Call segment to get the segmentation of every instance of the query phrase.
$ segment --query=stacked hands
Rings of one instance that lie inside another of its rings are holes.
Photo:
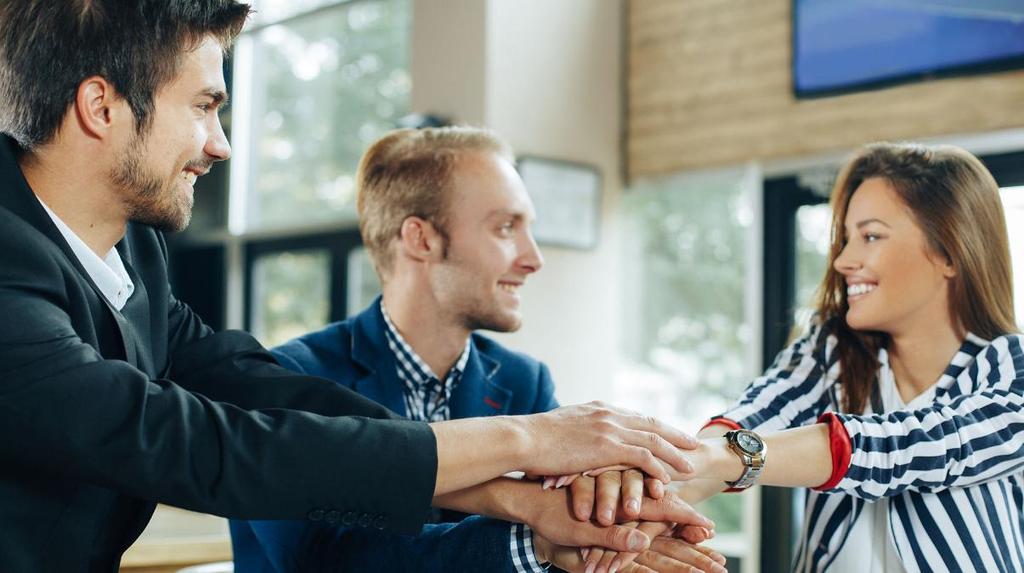
[[[541,517],[536,521],[534,542],[538,557],[566,571],[591,573],[620,572],[642,573],[659,572],[693,572],[726,573],[724,556],[699,544],[714,536],[714,523],[697,512],[680,495],[685,486],[676,483],[667,487],[661,481],[647,477],[639,470],[614,468],[593,471],[586,474],[545,479],[543,488],[557,495],[562,519],[574,519],[578,524],[554,524],[555,515]],[[581,524],[591,527],[604,538],[597,546],[577,547],[578,539],[571,533],[582,532]],[[560,491],[559,485],[569,487]],[[570,510],[571,517],[564,517]]]
[[[705,456],[700,441],[653,418],[595,402],[590,404],[558,409],[546,415],[575,417],[576,432],[587,432],[590,426],[598,430],[597,442],[590,451],[605,450],[603,460],[616,459],[616,464],[583,473],[544,478],[538,501],[523,520],[535,530],[534,542],[538,557],[570,572],[704,572],[725,573],[725,559],[720,553],[698,545],[714,536],[714,523],[693,509],[687,501],[697,502],[723,489],[722,481],[695,478]],[[561,452],[563,463],[571,465],[578,452]],[[572,435],[556,434],[565,446],[577,443]],[[546,475],[542,472],[527,471],[527,476]]]

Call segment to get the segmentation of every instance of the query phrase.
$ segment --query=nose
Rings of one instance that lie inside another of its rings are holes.
[[[851,274],[861,269],[862,265],[857,254],[853,248],[851,248],[851,243],[848,242],[839,253],[833,264],[833,268],[838,272],[845,275]]]
[[[544,259],[532,234],[528,230],[523,235],[525,240],[522,243],[520,249],[520,255],[517,260],[518,266],[525,272],[529,274],[534,273],[540,270],[544,263]]]
[[[223,161],[231,158],[231,151],[230,144],[225,134],[218,116],[214,114],[213,126],[208,135],[204,149],[204,153],[216,161]]]

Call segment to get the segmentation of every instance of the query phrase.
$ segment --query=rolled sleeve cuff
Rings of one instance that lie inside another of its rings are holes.
[[[819,417],[818,422],[827,424],[829,429],[829,440],[832,459],[832,471],[828,480],[820,486],[813,488],[818,491],[827,491],[835,488],[846,475],[850,467],[852,456],[852,442],[848,432],[840,417],[833,412],[826,412]]]
[[[710,420],[702,426],[701,431],[711,426],[716,425],[724,425],[728,427],[732,430],[736,430],[743,429],[738,423],[731,419],[724,417],[717,417]]]

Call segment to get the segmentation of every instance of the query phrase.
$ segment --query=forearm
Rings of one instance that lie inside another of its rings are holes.
[[[442,496],[481,484],[510,472],[520,469],[522,446],[526,438],[515,417],[496,417],[462,419],[431,424],[437,441],[438,467],[434,496]]]
[[[433,506],[465,513],[483,515],[507,521],[526,522],[524,510],[529,504],[525,503],[529,495],[541,491],[539,484],[512,478],[501,477],[479,485],[437,496],[433,500]]]
[[[764,470],[758,484],[787,487],[816,487],[828,481],[832,471],[832,456],[827,425],[821,423],[762,435],[766,446],[766,460]],[[739,479],[744,469],[740,457],[729,448],[724,437],[713,437],[723,435],[727,429],[717,424],[701,432],[701,445],[693,456],[699,477],[722,482],[731,482]]]

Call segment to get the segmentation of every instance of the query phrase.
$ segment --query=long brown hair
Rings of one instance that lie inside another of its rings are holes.
[[[988,340],[1017,330],[1013,302],[1012,271],[1006,225],[998,186],[990,173],[975,156],[957,147],[879,143],[863,147],[840,171],[831,196],[832,217],[831,246],[826,273],[819,289],[817,311],[837,338],[844,411],[859,413],[865,409],[879,367],[878,350],[888,344],[888,335],[880,332],[854,331],[846,322],[847,305],[845,277],[833,267],[845,244],[844,226],[850,199],[862,182],[873,177],[884,178],[910,210],[925,236],[932,253],[952,262],[956,271],[950,290],[949,311],[961,333],[968,331]]]

